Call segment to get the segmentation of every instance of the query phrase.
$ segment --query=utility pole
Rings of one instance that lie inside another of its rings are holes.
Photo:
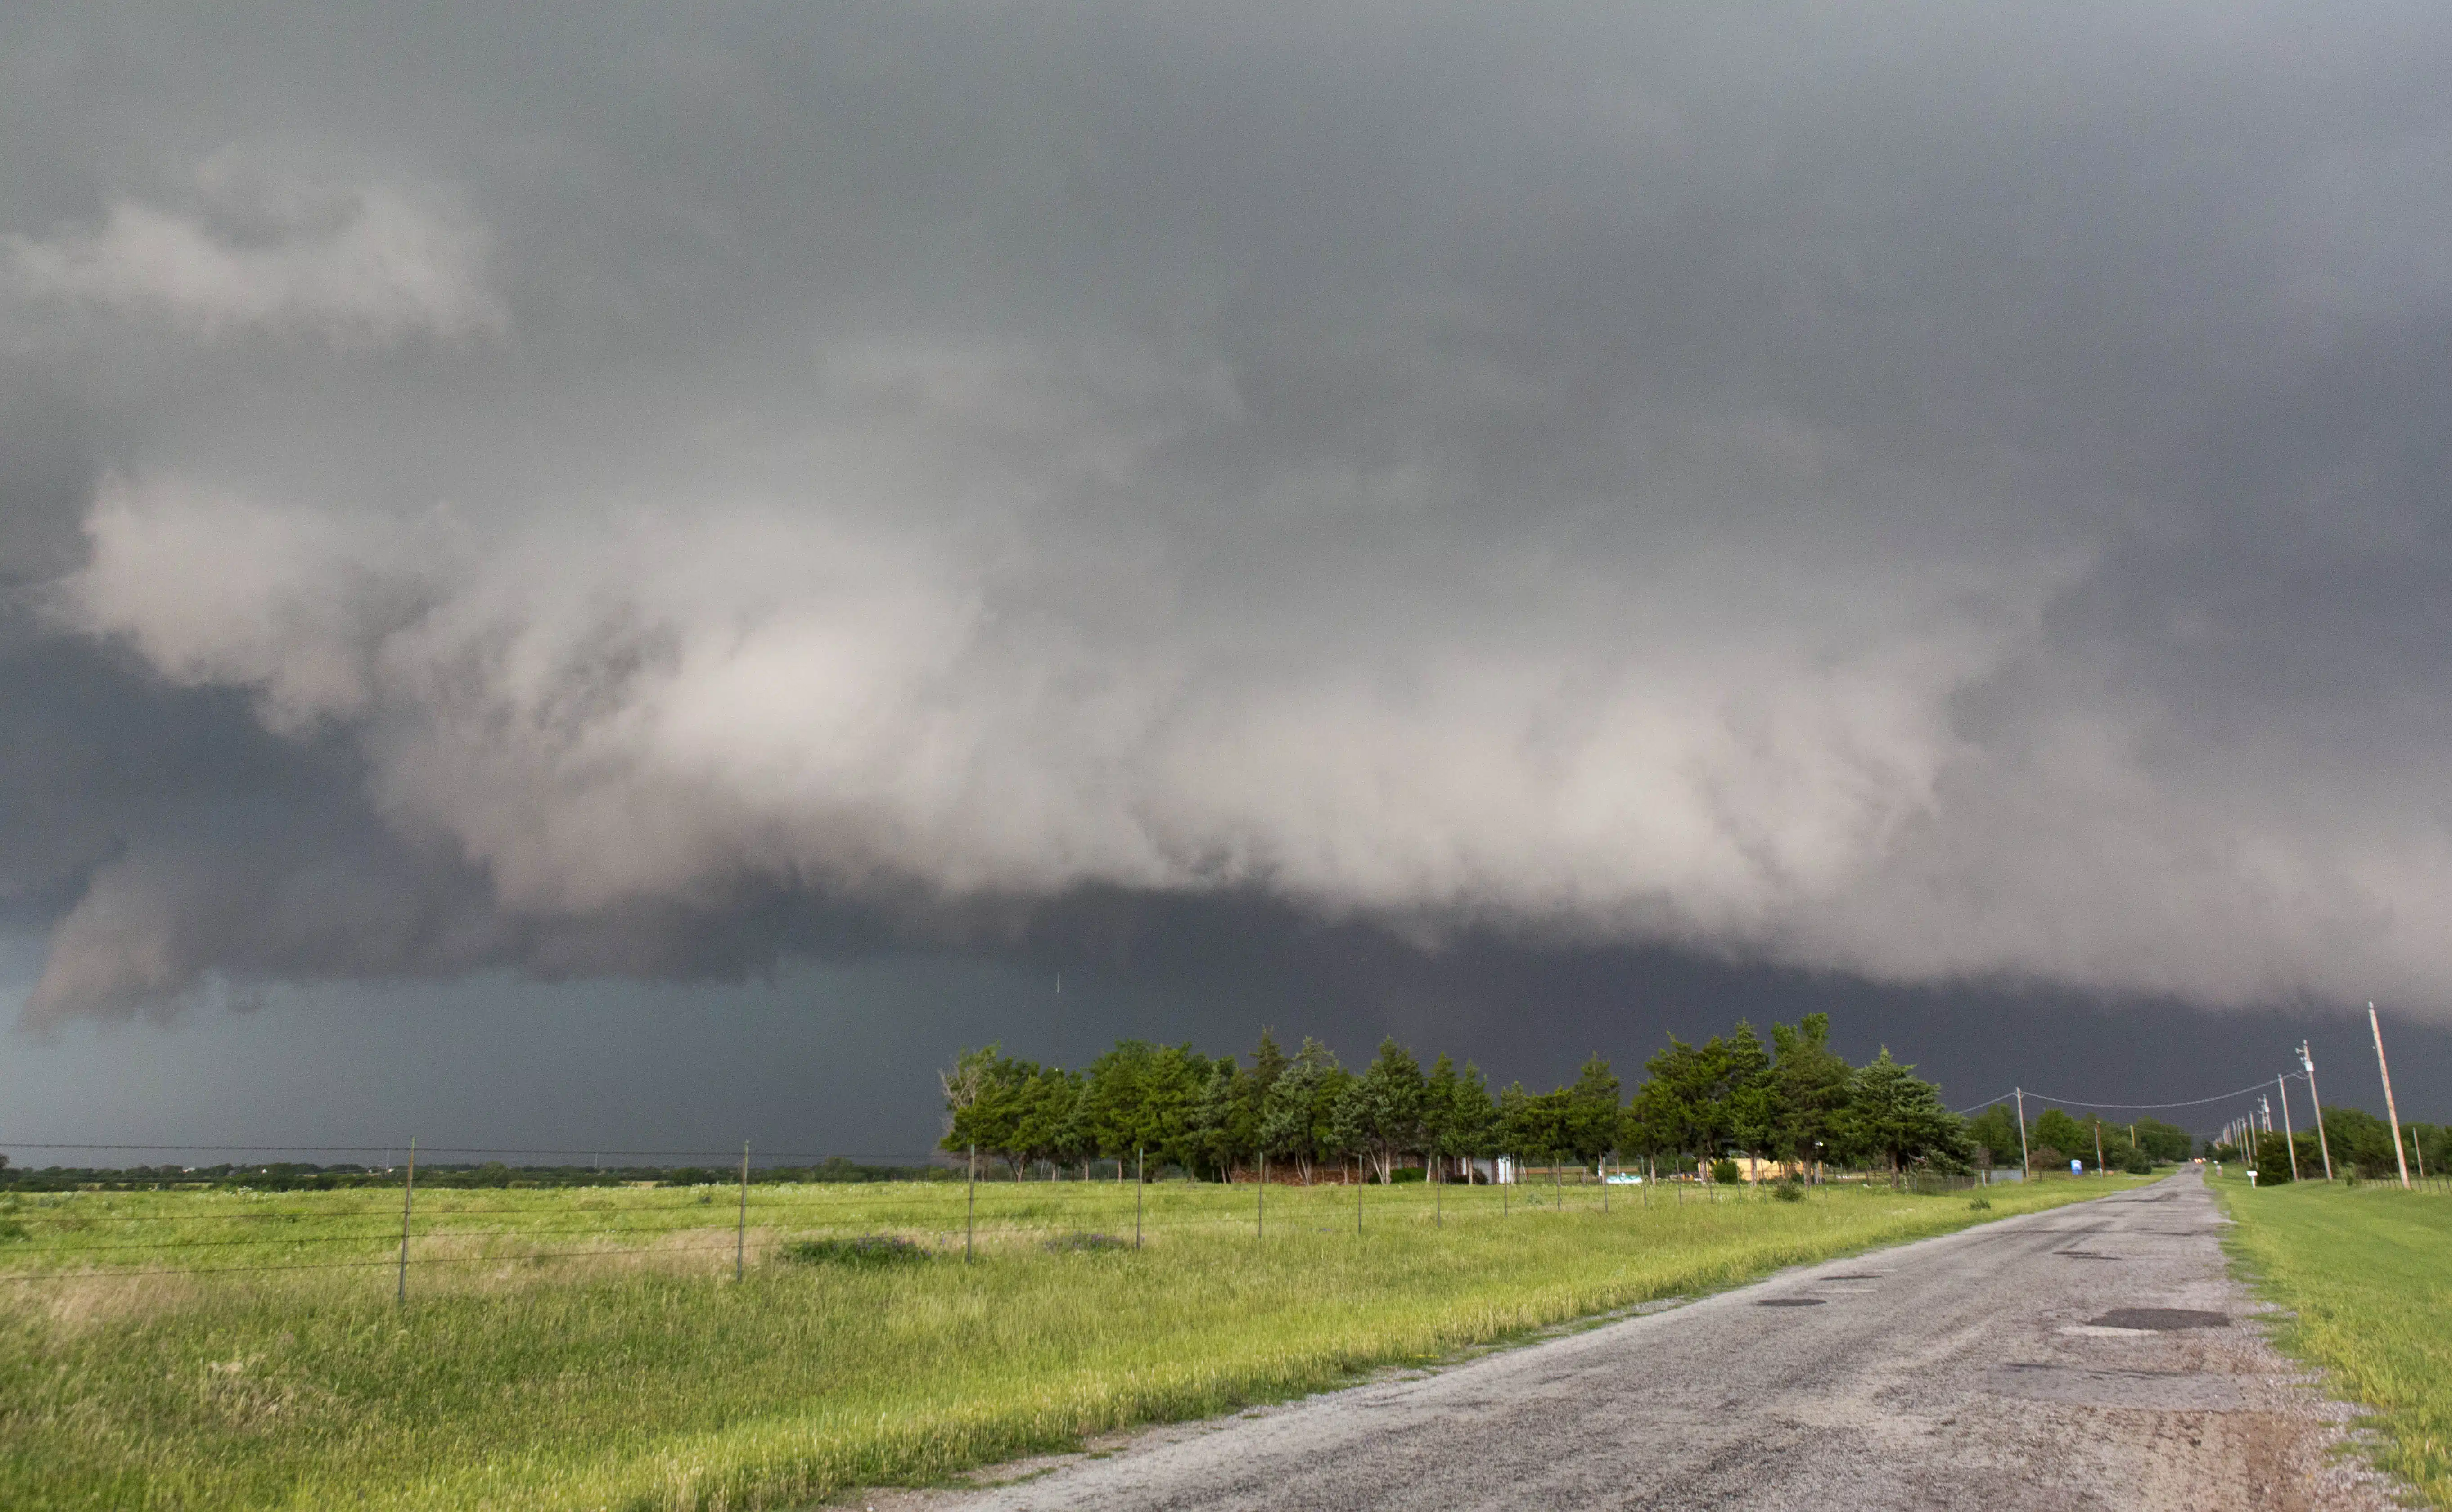
[[[2291,1175],[2294,1182],[2300,1179],[2300,1171],[2295,1146],[2295,1133],[2292,1129],[2288,1110],[2285,1081],[2283,1076],[2277,1075],[2277,1092],[2281,1099],[2285,1145],[2289,1151]]]
[[[2325,1178],[2329,1183],[2333,1178],[2333,1170],[2330,1163],[2328,1138],[2323,1124],[2320,1098],[2318,1094],[2309,1044],[2304,1038],[2300,1051],[2304,1069],[2310,1083],[2310,1098],[2313,1106]]]
[[[2370,1024],[2379,1061],[2379,1069],[2387,1104],[2387,1111],[2394,1141],[2401,1186],[2407,1190],[2411,1185],[2406,1155],[2402,1146],[2396,1108],[2381,1036],[2380,1026],[2374,1004],[2369,1002]]]
[[[2027,1122],[2024,1116],[2023,1104],[2023,1089],[2017,1089],[2014,1093],[2017,1104],[2022,1157],[2022,1180],[2031,1179],[2031,1157],[2028,1148],[2027,1133]]]

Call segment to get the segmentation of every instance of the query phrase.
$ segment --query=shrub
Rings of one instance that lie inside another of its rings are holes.
[[[1053,1252],[1103,1252],[1130,1248],[1130,1242],[1112,1235],[1095,1232],[1064,1235],[1047,1241],[1045,1247]]]
[[[932,1250],[913,1241],[893,1235],[867,1235],[847,1239],[827,1238],[794,1241],[782,1247],[781,1255],[787,1262],[808,1265],[836,1265],[864,1267],[878,1267],[934,1259]]]
[[[1714,1183],[1734,1184],[1741,1180],[1740,1168],[1733,1159],[1723,1158],[1713,1162],[1710,1168],[1710,1178]]]
[[[1806,1193],[1802,1182],[1790,1179],[1778,1182],[1773,1188],[1773,1195],[1776,1200],[1784,1202],[1799,1202],[1804,1200]]]
[[[1984,1211],[1990,1209],[1992,1206],[1987,1197],[1979,1195],[1971,1199],[1968,1205],[1970,1210]]]

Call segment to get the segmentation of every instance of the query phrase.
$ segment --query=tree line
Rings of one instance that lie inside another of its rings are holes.
[[[2253,1155],[2261,1185],[2274,1185],[2291,1181],[2294,1144],[2300,1172],[2314,1177],[2323,1173],[2323,1151],[2328,1147],[2333,1167],[2338,1174],[2371,1180],[2395,1180],[2399,1170],[2390,1126],[2383,1119],[2360,1109],[2336,1107],[2323,1110],[2322,1141],[2315,1129],[2298,1129],[2290,1142],[2279,1131],[2258,1133],[2253,1152],[2229,1143],[2209,1141],[2205,1153],[2216,1160],[2236,1161]],[[2405,1121],[2401,1127],[2402,1157],[2407,1161],[2412,1173],[2437,1177],[2452,1172],[2452,1127]]]
[[[1829,1047],[1829,1016],[1815,1012],[1794,1025],[1773,1024],[1769,1045],[1747,1021],[1697,1046],[1674,1039],[1650,1058],[1631,1097],[1607,1059],[1593,1053],[1572,1083],[1535,1092],[1517,1082],[1493,1091],[1477,1067],[1439,1053],[1425,1071],[1415,1054],[1391,1036],[1360,1070],[1346,1069],[1326,1046],[1307,1036],[1290,1055],[1267,1031],[1248,1056],[1210,1056],[1194,1048],[1123,1039],[1085,1068],[1070,1069],[1011,1057],[997,1044],[963,1051],[940,1076],[947,1120],[940,1149],[1004,1163],[1016,1179],[1117,1160],[1118,1180],[1134,1160],[1217,1181],[1267,1168],[1275,1178],[1310,1184],[1326,1168],[1350,1168],[1386,1183],[1417,1165],[1442,1179],[1473,1179],[1473,1162],[1500,1158],[1591,1165],[1612,1158],[1682,1172],[1744,1155],[1809,1169],[1828,1163],[1897,1168],[1919,1162],[1962,1170],[1975,1155],[1964,1123],[1943,1107],[1938,1089],[1883,1050],[1873,1061],[1853,1067]]]

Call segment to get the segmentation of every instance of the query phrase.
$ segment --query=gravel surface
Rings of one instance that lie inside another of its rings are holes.
[[[2351,1412],[2316,1395],[2248,1321],[2260,1306],[2227,1275],[2216,1240],[2225,1221],[2193,1171],[2149,1188],[1878,1253],[1784,1273],[1751,1286],[1522,1348],[1213,1423],[1154,1430],[1076,1456],[992,1472],[984,1491],[871,1494],[853,1502],[889,1512],[1150,1509],[1772,1508],[2386,1508],[2394,1503],[2382,1481],[2336,1454]]]

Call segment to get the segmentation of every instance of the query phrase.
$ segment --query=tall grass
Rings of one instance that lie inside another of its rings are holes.
[[[2307,1181],[2255,1191],[2235,1175],[2214,1184],[2237,1224],[2227,1246],[2266,1295],[2291,1311],[2275,1331],[2280,1346],[2323,1369],[2334,1393],[2377,1409],[2378,1466],[2409,1482],[2437,1508],[2452,1508],[2452,1197],[2439,1191],[2402,1191],[2396,1184],[2342,1185]]]
[[[1335,1384],[1378,1366],[1417,1364],[1646,1300],[1719,1288],[1769,1270],[2118,1189],[2116,1178],[1994,1189],[1988,1213],[1954,1197],[1842,1191],[1805,1201],[1639,1202],[1622,1188],[1603,1214],[1595,1188],[1513,1193],[1449,1188],[1434,1228],[1432,1193],[1419,1186],[1366,1189],[1359,1238],[1352,1188],[1271,1188],[1266,1241],[1252,1234],[1253,1190],[1168,1183],[1149,1190],[1145,1248],[1051,1248],[1061,1234],[1132,1234],[1134,1190],[1094,1183],[983,1188],[977,1263],[959,1260],[962,1191],[939,1185],[755,1189],[747,1281],[731,1283],[736,1199],[725,1191],[460,1192],[426,1206],[405,1308],[391,1303],[398,1213],[376,1194],[70,1194],[15,1207],[28,1237],[0,1244],[0,1273],[364,1261],[366,1267],[0,1282],[0,1507],[743,1508],[800,1504],[858,1484],[925,1483],[1131,1424],[1208,1415]],[[939,1254],[915,1264],[835,1264],[813,1239],[860,1233],[927,1241]]]

